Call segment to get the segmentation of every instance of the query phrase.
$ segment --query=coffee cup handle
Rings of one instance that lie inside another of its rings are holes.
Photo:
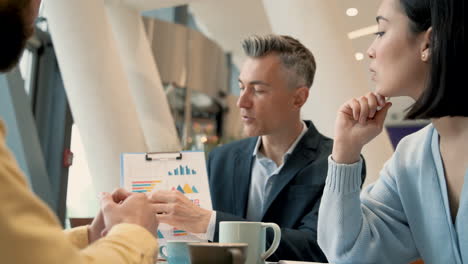
[[[266,252],[261,255],[262,260],[264,261],[274,253],[277,249],[279,245],[281,238],[281,230],[279,226],[277,224],[273,223],[261,223],[262,227],[267,228],[272,228],[274,232],[274,238],[272,243],[270,247]]]
[[[243,259],[242,251],[236,248],[231,248],[233,249],[229,249],[229,253],[231,254],[233,262],[231,263],[234,264],[244,264]]]
[[[169,258],[168,257],[168,256],[164,254],[163,250],[168,247],[164,245],[160,247],[159,251],[161,256],[165,259]]]

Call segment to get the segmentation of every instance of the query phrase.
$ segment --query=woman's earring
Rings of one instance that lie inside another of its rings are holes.
[[[427,53],[423,53],[421,56],[421,58],[423,61],[427,61],[428,57],[428,54]]]

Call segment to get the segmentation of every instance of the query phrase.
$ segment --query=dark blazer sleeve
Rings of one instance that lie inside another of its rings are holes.
[[[220,206],[218,201],[220,197],[214,197],[212,193],[213,208],[214,208],[216,212],[216,221],[214,237],[214,242],[219,242],[219,223],[222,221],[248,221],[245,218],[229,213],[217,210]],[[215,177],[220,177],[220,175],[214,175],[221,172],[218,167],[220,164],[220,158],[224,156],[225,152],[215,149],[209,154],[207,164],[208,176],[210,184],[210,188],[213,194],[213,188],[212,183]],[[222,205],[227,206],[227,203]]]

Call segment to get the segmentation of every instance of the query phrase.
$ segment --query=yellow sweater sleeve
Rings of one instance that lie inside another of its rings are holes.
[[[72,264],[97,263],[127,264],[140,263],[154,263],[157,246],[157,242],[153,235],[140,226],[129,224],[121,224],[114,227],[105,238],[87,246],[87,231],[83,228],[74,230],[64,233],[55,216],[49,208],[29,190],[25,180],[12,156],[6,147],[4,140],[5,132],[3,125],[0,121],[0,185],[2,189],[0,193],[0,255],[1,263],[40,264],[68,263]]]
[[[73,245],[79,249],[83,249],[87,247],[89,243],[88,236],[88,226],[82,226],[71,229],[68,229],[64,231],[64,232],[68,239]]]

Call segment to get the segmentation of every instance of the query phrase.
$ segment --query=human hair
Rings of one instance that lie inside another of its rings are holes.
[[[467,46],[465,40],[465,0],[399,0],[401,9],[408,17],[410,21],[409,28],[413,34],[423,33],[432,27],[432,31],[429,49],[430,51],[430,72],[426,82],[426,86],[422,94],[411,107],[405,118],[412,119],[422,119],[437,118],[447,116],[468,116],[468,108],[465,103],[467,91],[465,74],[462,63],[467,62]]]
[[[242,45],[245,54],[250,57],[262,57],[271,54],[277,54],[282,64],[290,73],[290,85],[295,88],[303,86],[310,87],[312,86],[316,70],[316,63],[313,54],[301,43],[296,39],[289,36],[269,34],[263,36],[253,35],[243,40]]]
[[[2,36],[2,40],[0,42],[0,72],[5,72],[11,70],[18,62],[26,45],[27,40],[31,33],[31,29],[26,23],[26,13],[31,0],[12,0],[0,3],[0,36]]]

